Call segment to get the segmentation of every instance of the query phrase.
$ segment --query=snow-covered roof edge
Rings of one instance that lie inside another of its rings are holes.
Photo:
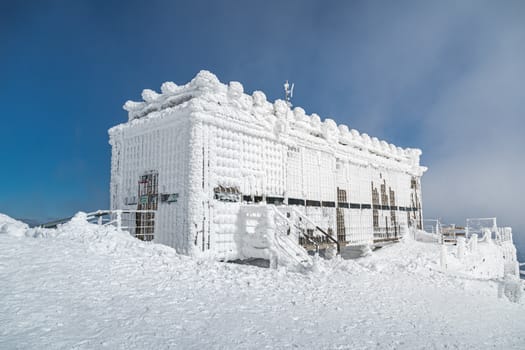
[[[278,99],[272,103],[267,101],[266,96],[262,91],[254,91],[251,95],[245,94],[243,86],[240,82],[232,81],[227,85],[220,82],[216,75],[206,70],[201,70],[189,83],[179,86],[173,82],[164,82],[161,86],[161,94],[149,89],[143,89],[142,94],[143,101],[137,102],[128,100],[122,107],[128,112],[128,121],[143,117],[153,112],[176,106],[195,97],[213,94],[227,95],[228,100],[238,100],[241,109],[252,108],[276,118],[289,118],[291,115],[293,124],[304,126],[311,130],[316,131],[325,139],[337,140],[341,143],[361,147],[375,153],[396,158],[406,158],[411,159],[413,165],[419,165],[419,160],[422,150],[415,148],[402,148],[370,136],[365,133],[361,133],[343,124],[338,124],[332,119],[326,118],[323,122],[318,114],[307,115],[304,109],[300,107],[296,107],[292,110],[285,101]],[[425,167],[421,167],[424,172]]]

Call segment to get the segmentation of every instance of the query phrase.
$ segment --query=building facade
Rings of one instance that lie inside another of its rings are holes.
[[[244,235],[243,212],[252,206],[292,207],[306,217],[310,226],[316,226],[343,245],[360,245],[398,239],[409,225],[422,227],[421,177],[426,168],[419,165],[421,152],[417,149],[403,149],[335,123],[332,119],[321,120],[316,114],[308,115],[299,107],[291,109],[286,101],[268,102],[263,92],[256,91],[251,95],[245,94],[239,82],[223,84],[211,72],[201,71],[192,81],[182,87],[169,82],[163,84],[160,93],[144,89],[142,102],[126,102],[129,120],[108,130],[112,149],[111,174],[111,209],[151,210],[135,217],[136,229],[132,232],[140,238],[172,246],[180,253],[192,255],[209,255],[222,259],[235,259],[241,256],[239,248]],[[141,228],[141,222],[153,222],[153,227]]]

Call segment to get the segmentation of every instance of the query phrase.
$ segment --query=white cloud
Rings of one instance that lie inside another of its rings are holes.
[[[521,203],[525,194],[524,180],[525,164],[525,24],[513,20],[512,16],[505,17],[487,12],[480,19],[476,28],[478,38],[467,51],[475,52],[462,75],[450,83],[438,97],[426,117],[425,138],[430,141],[424,146],[428,154],[427,161],[430,169],[425,180],[425,197],[426,213],[456,221],[468,216],[498,216],[501,224],[513,225],[516,234],[525,238],[524,210]]]
[[[461,1],[455,2],[396,4],[391,5],[370,3],[362,10],[354,28],[345,27],[347,32],[334,32],[333,49],[337,52],[336,44],[341,46],[348,32],[353,33],[336,57],[326,58],[326,62],[339,68],[325,81],[348,86],[348,94],[356,116],[348,121],[371,134],[388,138],[399,133],[402,141],[409,140],[416,143],[407,146],[423,148],[423,162],[430,168],[423,180],[425,214],[461,224],[466,217],[497,216],[500,224],[513,226],[516,235],[525,244],[525,210],[521,203],[525,193],[525,3],[520,1]],[[349,101],[342,99],[340,109],[344,111]],[[361,33],[361,40],[355,40],[355,30]],[[347,62],[348,70],[340,70]]]

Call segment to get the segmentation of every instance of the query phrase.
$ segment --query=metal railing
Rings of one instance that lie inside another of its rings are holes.
[[[442,226],[440,220],[438,219],[424,219],[423,222],[423,230],[426,232],[438,235],[440,235],[442,230]]]
[[[304,242],[310,242],[314,241],[316,242],[315,246],[317,250],[321,244],[334,244],[337,249],[337,253],[340,253],[340,242],[336,241],[338,240],[328,233],[307,216],[292,206],[284,206],[279,208],[280,210],[285,212],[286,216],[289,217],[291,222],[298,226],[303,233],[302,237],[304,237]]]
[[[496,240],[503,242],[509,241],[513,241],[512,233],[512,229],[509,227],[497,227],[496,234]]]
[[[286,232],[286,235],[293,235],[298,245],[302,239],[315,247],[315,252],[318,253],[319,251],[319,244],[308,236],[304,228],[300,226],[295,222],[291,220],[274,206],[269,206],[273,211],[275,215],[275,223],[277,228],[282,232]]]
[[[463,237],[469,240],[473,235],[477,235],[479,240],[491,239],[497,242],[501,242],[512,241],[512,231],[510,227],[497,227],[497,217],[490,218],[466,218],[466,224],[464,227],[453,224],[444,224],[438,219],[427,219],[423,220],[424,224],[423,228],[426,232],[436,234],[439,236],[439,243],[447,243],[456,244],[458,237]]]
[[[119,230],[127,231],[132,235],[142,240],[149,241],[154,238],[155,210],[126,210],[99,210],[92,212],[86,214],[87,221],[91,223],[105,226],[109,225],[113,225]],[[73,217],[68,217],[40,225],[40,227],[47,228],[54,228],[71,220]]]
[[[300,237],[305,237],[303,232],[298,226],[293,223],[284,215],[275,208],[275,206],[269,206],[272,210],[274,214],[274,220],[276,228],[275,237],[277,245],[285,252],[297,262],[303,264],[310,260],[306,251],[299,244]],[[318,252],[318,245],[315,251]],[[315,246],[317,244],[312,241]]]
[[[488,232],[491,232],[491,234],[496,234],[498,228],[497,223],[497,217],[493,217],[489,218],[466,218],[465,234],[468,239],[471,235],[476,234],[481,237]],[[490,238],[495,238],[494,236]]]
[[[466,237],[465,228],[466,227],[457,226],[454,224],[448,224],[450,225],[445,225],[441,226],[440,237],[440,243],[443,243],[456,244],[457,242],[458,237]]]

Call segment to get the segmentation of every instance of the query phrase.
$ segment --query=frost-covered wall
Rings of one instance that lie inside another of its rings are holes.
[[[163,83],[160,95],[151,90],[143,90],[143,102],[127,102],[124,107],[129,113],[129,121],[109,130],[112,156],[111,204],[113,209],[133,207],[128,198],[137,194],[137,182],[142,173],[158,171],[159,193],[179,194],[177,202],[166,203],[160,202],[155,220],[155,240],[176,247],[179,251],[191,254],[209,254],[226,259],[238,257],[241,206],[268,204],[295,206],[344,244],[364,244],[401,234],[401,230],[409,224],[420,226],[422,217],[420,178],[426,168],[419,166],[420,150],[400,148],[337,124],[331,119],[322,120],[316,114],[308,115],[299,106],[292,110],[282,99],[270,104],[262,92],[257,91],[250,95],[245,94],[239,82],[223,84],[211,73],[202,70],[191,82],[183,86],[177,86],[173,83]]]
[[[159,200],[155,216],[155,241],[175,247],[179,252],[188,253],[193,248],[189,243],[189,231],[187,225],[188,207],[186,203],[189,196],[189,161],[191,154],[189,146],[190,132],[189,112],[183,108],[176,110],[158,112],[148,120],[141,119],[115,127],[110,130],[110,142],[112,146],[111,209],[136,209],[141,199],[138,193],[138,183],[142,175],[153,172],[158,174],[158,194],[178,194],[177,202],[163,202]]]

